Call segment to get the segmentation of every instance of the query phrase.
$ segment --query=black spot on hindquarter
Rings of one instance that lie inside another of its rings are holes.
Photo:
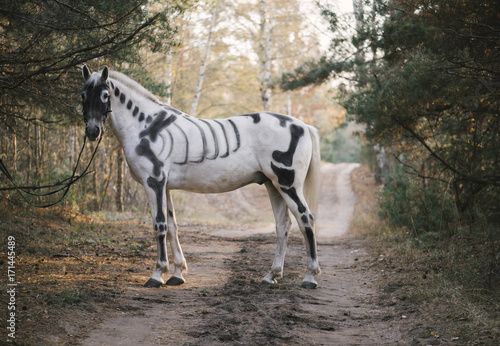
[[[153,172],[155,176],[159,176],[161,172],[161,168],[165,165],[160,161],[153,152],[150,147],[150,141],[147,139],[143,138],[140,143],[136,148],[136,154],[140,156],[144,156],[152,162],[153,166]]]
[[[286,127],[286,123],[289,122],[293,122],[293,118],[289,116],[281,114],[269,112],[268,113],[279,120],[281,128],[282,127]]]
[[[175,115],[171,115],[171,116],[167,118],[167,114],[165,111],[161,111],[155,119],[149,126],[147,129],[143,130],[140,134],[140,138],[147,136],[151,139],[152,142],[155,142],[159,133],[173,123],[177,118]],[[144,115],[141,113],[141,117]]]
[[[159,223],[164,223],[166,219],[165,220],[165,216],[163,212],[163,193],[165,193],[165,180],[166,180],[165,176],[163,176],[163,180],[159,181],[152,177],[147,178],[147,183],[150,188],[155,192],[157,201],[157,209],[156,222]],[[158,229],[159,232],[163,231],[160,229]],[[165,225],[160,225],[161,228]]]
[[[252,118],[253,119],[253,123],[255,124],[260,122],[261,118],[259,113],[253,113],[249,114],[244,114],[240,116],[247,116]]]
[[[291,138],[290,144],[287,152],[279,151],[277,150],[273,152],[272,156],[274,160],[288,167],[292,166],[293,161],[293,157],[295,153],[298,143],[300,139],[304,134],[304,129],[301,127],[293,124],[290,126]]]
[[[288,189],[283,187],[281,187],[281,190],[285,193],[297,204],[298,210],[300,213],[304,213],[306,210],[305,206],[303,204],[299,198],[297,194],[296,189],[293,187]]]
[[[309,227],[305,227],[305,231],[307,240],[308,241],[310,250],[311,256],[312,259],[316,259],[316,253],[315,238],[313,230]]]
[[[278,179],[278,183],[281,185],[290,187],[293,184],[295,176],[295,170],[291,169],[280,168],[276,166],[271,162],[271,167]]]

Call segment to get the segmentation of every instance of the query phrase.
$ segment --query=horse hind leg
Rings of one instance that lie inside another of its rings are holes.
[[[288,188],[281,186],[279,191],[296,219],[300,230],[304,237],[306,246],[308,261],[307,269],[305,277],[302,283],[302,287],[307,288],[317,288],[317,283],[314,276],[321,273],[317,255],[317,246],[314,226],[315,222],[314,217],[311,212],[304,197],[302,190],[302,185],[295,184]]]
[[[287,204],[278,191],[270,181],[265,183],[271,203],[276,223],[277,243],[276,255],[270,271],[262,280],[263,283],[276,284],[276,278],[282,278],[284,262],[286,251],[288,235],[290,229],[291,223],[290,217]]]

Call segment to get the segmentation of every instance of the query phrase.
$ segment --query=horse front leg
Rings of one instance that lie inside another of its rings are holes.
[[[162,279],[162,274],[168,271],[168,262],[166,242],[166,234],[167,230],[165,213],[166,197],[166,179],[164,174],[162,180],[158,180],[152,177],[147,178],[145,186],[144,185],[149,201],[157,243],[157,248],[158,258],[155,271],[150,278],[144,285],[144,287],[159,287],[166,282]]]
[[[166,190],[167,210],[167,237],[170,244],[173,256],[173,260],[175,269],[171,277],[167,280],[166,284],[169,285],[175,286],[183,284],[185,280],[183,276],[183,272],[187,272],[187,266],[185,258],[178,239],[178,229],[175,216],[175,212],[172,197],[170,190]]]

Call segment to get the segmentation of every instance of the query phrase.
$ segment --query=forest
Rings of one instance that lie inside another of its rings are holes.
[[[292,115],[320,129],[322,160],[333,162],[360,162],[371,169],[381,187],[376,212],[385,225],[378,233],[441,255],[435,261],[446,261],[446,271],[451,280],[490,292],[498,289],[500,281],[500,59],[500,2],[491,0],[352,0],[352,12],[340,12],[334,1],[264,0],[131,0],[68,1],[62,0],[10,0],[0,3],[0,209],[1,214],[12,208],[58,207],[81,213],[109,211],[147,212],[147,202],[141,187],[131,178],[121,149],[109,130],[95,154],[96,143],[85,142],[80,93],[83,85],[81,66],[86,63],[95,71],[107,66],[131,76],[165,102],[189,114],[206,118],[216,118],[264,110]]]

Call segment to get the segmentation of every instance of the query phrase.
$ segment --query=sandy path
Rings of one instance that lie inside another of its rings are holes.
[[[352,170],[359,166],[359,164],[336,164],[326,163],[322,165],[322,192],[319,205],[318,216],[317,234],[319,243],[331,243],[337,237],[344,234],[348,231],[350,223],[354,210],[356,197],[351,188],[350,183],[350,174]]]
[[[322,194],[318,215],[318,253],[323,275],[318,277],[319,287],[314,290],[301,289],[300,284],[305,268],[305,251],[302,238],[297,231],[292,233],[285,263],[285,276],[276,287],[259,284],[268,269],[274,255],[275,242],[272,223],[235,224],[229,229],[215,229],[204,225],[195,232],[186,232],[181,241],[190,268],[186,284],[180,287],[163,287],[159,289],[144,289],[139,284],[147,279],[147,272],[128,287],[122,297],[122,308],[95,328],[81,341],[83,345],[209,345],[290,344],[351,345],[402,344],[397,322],[395,312],[387,308],[381,308],[372,302],[377,295],[374,274],[368,269],[373,259],[368,256],[360,243],[346,235],[354,209],[355,197],[350,187],[349,174],[356,164],[323,164]],[[206,197],[214,204],[236,206],[240,209],[261,210],[268,208],[265,189],[255,186],[217,197]],[[269,210],[261,213],[269,220]]]

